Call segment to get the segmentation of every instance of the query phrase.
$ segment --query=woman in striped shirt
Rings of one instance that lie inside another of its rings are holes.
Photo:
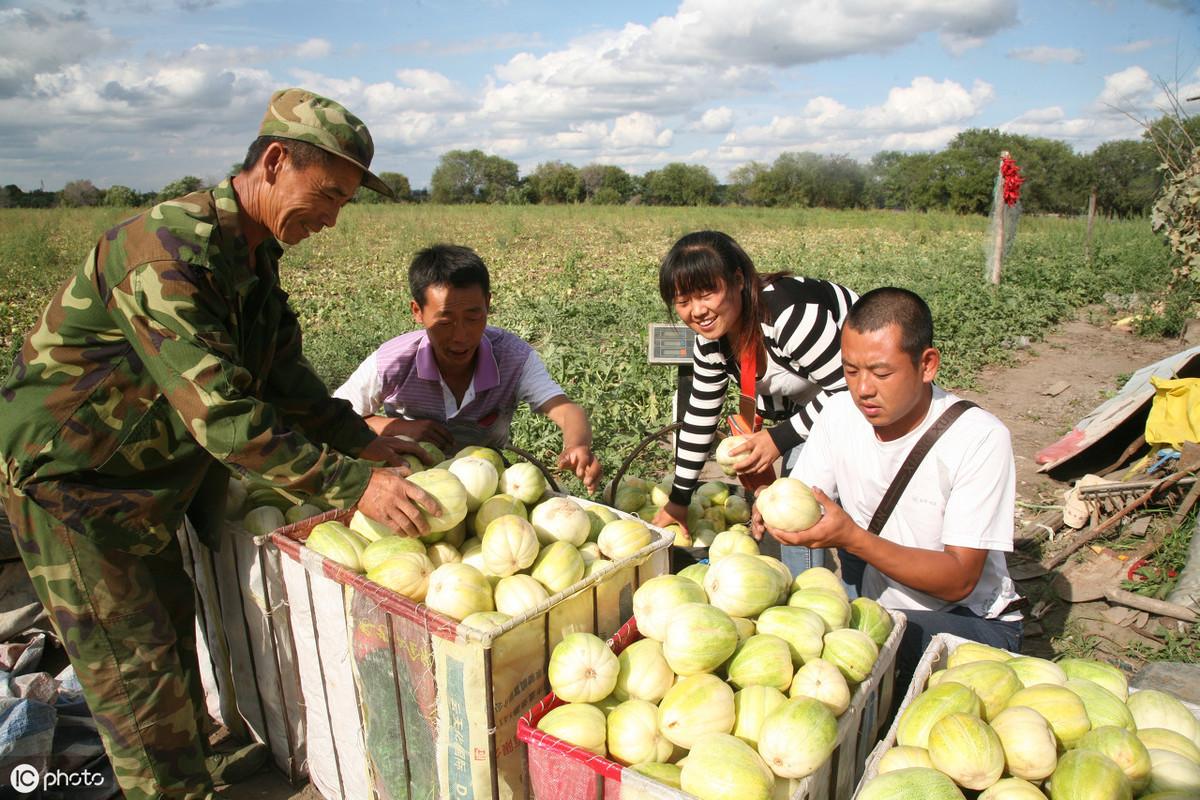
[[[686,529],[686,512],[720,420],[730,378],[739,384],[741,354],[752,347],[755,353],[757,413],[775,424],[754,434],[732,453],[739,474],[759,474],[803,442],[829,393],[846,390],[840,355],[840,327],[857,294],[844,287],[827,281],[793,276],[783,271],[759,276],[747,253],[726,233],[702,231],[685,235],[670,250],[660,266],[659,289],[664,300],[697,335],[693,353],[694,378],[676,447],[675,472],[670,499],[653,521],[657,524],[677,523]]]

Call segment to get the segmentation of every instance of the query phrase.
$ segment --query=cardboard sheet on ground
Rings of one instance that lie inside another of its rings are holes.
[[[1053,588],[1060,598],[1067,602],[1076,603],[1096,600],[1104,597],[1107,590],[1118,585],[1123,571],[1128,567],[1121,561],[1108,555],[1065,564],[1051,582]]]
[[[1133,374],[1117,395],[1106,401],[1077,423],[1072,431],[1056,442],[1039,451],[1035,457],[1040,472],[1055,472],[1059,478],[1071,477],[1112,462],[1139,435],[1143,433],[1155,391],[1150,379],[1200,378],[1200,345],[1185,350],[1142,368]]]

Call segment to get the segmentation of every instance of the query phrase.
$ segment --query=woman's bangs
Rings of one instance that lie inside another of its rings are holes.
[[[724,281],[724,266],[714,253],[708,250],[699,250],[688,254],[673,263],[667,282],[672,291],[671,298],[713,291],[721,287]]]

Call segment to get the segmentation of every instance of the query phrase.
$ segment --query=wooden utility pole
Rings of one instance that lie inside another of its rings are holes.
[[[1089,199],[1085,244],[1085,262],[1090,264],[1091,260],[1091,247],[1096,210],[1097,196],[1097,190],[1093,185]]]
[[[998,285],[1000,281],[1004,249],[1005,231],[1005,219],[1004,182],[1002,173],[997,179],[997,188],[994,198],[994,205],[996,216],[996,222],[991,281],[994,285]],[[1008,151],[1003,151],[1000,156],[1001,164],[1009,155]]]

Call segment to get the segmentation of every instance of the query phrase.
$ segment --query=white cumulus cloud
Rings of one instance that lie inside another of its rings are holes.
[[[863,126],[879,129],[899,129],[909,131],[927,130],[949,123],[965,122],[976,116],[996,96],[993,87],[986,82],[977,79],[969,90],[955,81],[947,80],[937,82],[928,77],[918,77],[907,87],[894,87],[889,92],[888,98],[881,107],[864,109]]]
[[[619,117],[615,121],[607,142],[616,148],[664,148],[670,146],[674,133],[669,129],[662,129],[660,122],[653,116],[640,111]]]
[[[734,115],[731,108],[724,106],[706,109],[699,119],[691,126],[693,130],[705,133],[724,133],[729,131],[732,127]]]
[[[472,109],[474,105],[467,92],[452,80],[437,72],[421,69],[405,69],[396,71],[393,81],[366,82],[359,78],[337,79],[306,70],[294,70],[293,74],[299,85],[336,99],[360,117],[372,120],[390,115],[426,112],[446,112]]]
[[[560,131],[543,138],[542,142],[549,149],[555,151],[573,151],[584,152],[603,148],[610,129],[606,123],[593,121],[572,125],[566,130]]]
[[[1147,70],[1136,65],[1105,76],[1103,88],[1096,100],[1097,107],[1112,113],[1120,114],[1142,108],[1154,95],[1157,85]]]
[[[656,21],[651,29],[656,43],[681,61],[735,59],[742,61],[787,66],[864,53],[882,53],[910,43],[926,33],[937,33],[949,48],[969,47],[1016,23],[1018,4],[1013,0],[976,0],[967,4],[956,0],[906,0],[899,2],[879,0],[833,3],[822,0],[796,0],[784,4],[773,0],[683,0],[676,14]]]
[[[1057,105],[1030,109],[1000,126],[1007,132],[1063,140],[1085,153],[1104,142],[1116,139],[1139,139],[1147,125],[1165,114],[1174,113],[1176,100],[1200,94],[1200,68],[1191,74],[1188,79],[1165,88],[1143,68],[1135,66],[1106,76],[1103,87],[1094,102],[1073,115]]]
[[[885,134],[880,140],[871,140],[865,152],[860,152],[861,156],[885,150],[897,150],[907,152],[928,152],[942,149],[957,135],[962,132],[963,127],[958,125],[946,125],[920,131],[905,131]]]
[[[995,96],[991,84],[977,80],[969,90],[953,80],[936,81],[928,77],[917,77],[907,87],[893,87],[881,105],[853,109],[833,98],[822,96],[810,100],[799,115],[776,116],[766,126],[751,126],[728,135],[726,144],[774,144],[794,147],[821,140],[832,135],[863,134],[879,136],[881,132],[919,134],[940,130],[957,130],[976,116]]]
[[[333,48],[330,42],[321,38],[311,38],[296,46],[294,53],[296,57],[303,58],[321,58],[329,56],[332,52]]]
[[[201,63],[176,58],[169,62],[118,62],[101,65],[72,65],[36,76],[30,95],[0,100],[0,119],[5,120],[0,141],[0,171],[24,176],[32,174],[52,187],[85,176],[100,185],[119,183],[155,190],[170,180],[191,173],[210,180],[221,177],[233,162],[240,161],[255,135],[268,98],[279,82],[261,69],[243,66],[212,70]]]
[[[1136,121],[1123,116],[1101,115],[1095,116],[1089,115],[1069,116],[1060,105],[1027,110],[1017,117],[1001,125],[1000,129],[1006,132],[1030,136],[1055,139],[1064,141],[1081,151],[1090,151],[1104,141],[1126,138],[1139,138],[1142,128]]]
[[[683,0],[674,15],[662,17],[647,25],[630,23],[617,30],[603,30],[579,37],[564,47],[544,54],[520,53],[494,69],[491,83],[485,89],[482,110],[492,118],[503,119],[515,126],[540,128],[557,119],[567,123],[585,119],[608,119],[636,111],[658,114],[694,113],[696,99],[768,89],[771,69],[869,53],[882,53],[913,43],[930,32],[957,42],[980,41],[1016,23],[1016,0],[978,0],[967,5],[956,0],[859,0],[843,3],[809,0],[781,3],[771,0]]]
[[[13,96],[30,90],[36,75],[56,71],[65,66],[82,62],[86,56],[94,57],[117,48],[121,42],[108,30],[97,26],[82,9],[53,11],[42,8],[0,7],[0,98]]]

